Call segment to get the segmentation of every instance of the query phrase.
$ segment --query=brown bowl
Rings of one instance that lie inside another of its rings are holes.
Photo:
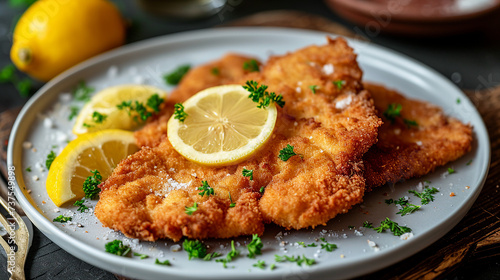
[[[368,36],[377,35],[382,32],[400,35],[437,36],[458,34],[477,30],[488,26],[500,13],[500,0],[324,0],[329,7],[343,17],[362,27],[356,31]]]

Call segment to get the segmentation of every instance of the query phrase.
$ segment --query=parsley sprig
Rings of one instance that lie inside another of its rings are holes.
[[[327,242],[325,238],[324,239],[323,237],[319,239],[323,242],[321,245],[321,249],[324,249],[329,252],[332,252],[333,250],[338,248],[336,244],[334,244]]]
[[[188,115],[184,110],[184,106],[180,103],[176,103],[174,106],[174,119],[178,119],[180,122],[184,122],[186,118]]]
[[[89,209],[85,204],[84,206],[85,198],[80,199],[82,200],[77,200],[74,204],[74,206],[78,206],[79,208],[76,210],[82,213],[86,211],[85,210]]]
[[[189,206],[185,206],[185,213],[189,215],[192,215],[194,212],[198,210],[198,206],[197,202],[194,202],[193,206],[187,207]]]
[[[105,250],[106,252],[120,256],[126,256],[131,250],[129,246],[123,245],[123,242],[120,240],[115,240],[105,244]]]
[[[261,260],[258,260],[257,263],[253,264],[253,267],[257,267],[261,269],[265,269],[266,265],[265,261]]]
[[[56,154],[51,150],[49,154],[48,154],[46,159],[45,164],[48,170],[50,170],[50,168],[52,164],[56,157]]]
[[[53,219],[53,222],[56,222],[65,223],[72,220],[72,217],[67,217],[63,215],[59,215],[59,216]]]
[[[259,66],[257,60],[253,59],[250,60],[246,61],[245,61],[243,65],[243,69],[250,72],[259,72]]]
[[[253,180],[253,170],[249,170],[244,168],[242,171],[242,175],[245,177],[249,177],[250,180]]]
[[[294,151],[294,147],[289,144],[287,144],[287,146],[281,150],[280,151],[278,156],[282,161],[286,161],[292,157],[293,156],[298,155]],[[300,156],[302,157],[303,156],[299,155]]]
[[[186,239],[183,243],[183,249],[188,253],[188,257],[190,261],[192,258],[198,258],[203,259],[207,254],[207,249],[206,247],[201,241],[197,240],[190,240]]]
[[[170,85],[175,85],[179,84],[182,79],[187,73],[190,69],[192,67],[188,64],[186,64],[180,66],[173,71],[165,75],[164,74],[164,79],[167,84]]]
[[[387,119],[393,123],[395,122],[396,118],[402,116],[400,115],[402,108],[402,104],[392,103],[390,105],[389,103],[387,110],[383,112],[383,116]]]
[[[232,260],[238,256],[239,256],[240,252],[240,251],[235,249],[234,240],[232,240],[231,243],[231,250],[227,255],[225,259],[217,259],[216,262],[220,262],[223,263],[223,267],[226,268],[227,268],[227,263],[231,262]]]
[[[266,85],[258,85],[258,82],[251,80],[246,82],[246,85],[242,87],[250,93],[249,98],[254,102],[258,103],[258,108],[265,108],[269,106],[273,102],[277,104],[278,106],[283,107],[285,104],[285,102],[282,95],[277,95],[273,92],[267,92],[268,86]]]
[[[207,197],[214,194],[214,189],[211,187],[209,185],[207,181],[202,181],[202,186],[201,186],[196,189],[201,190],[200,194],[199,192],[198,194],[203,197],[205,194]]]
[[[247,245],[248,253],[249,251],[248,257],[251,258],[255,258],[256,255],[261,255],[261,249],[262,249],[264,245],[260,238],[257,234],[253,234],[252,237],[252,241]]]
[[[315,259],[305,257],[305,255],[294,257],[296,256],[290,256],[292,257],[285,255],[283,256],[275,255],[275,261],[278,262],[287,262],[285,261],[292,262],[296,262],[298,266],[302,266],[303,263],[309,266],[310,266],[316,263]]]
[[[133,254],[134,256],[138,256],[140,259],[144,259],[149,258],[149,256],[145,254],[142,254],[134,252]]]
[[[409,190],[409,193],[411,193],[420,198],[421,200],[421,204],[424,205],[425,205],[435,200],[433,194],[440,192],[435,188],[429,188],[427,187],[420,193],[415,190]]]
[[[158,260],[160,259],[156,258],[155,263],[155,264],[160,265],[164,265],[169,266],[171,265],[169,260],[168,259],[162,262]]]
[[[379,227],[373,228],[379,233],[381,233],[388,229],[389,230],[396,236],[400,236],[404,234],[404,233],[411,232],[411,228],[405,226],[401,226],[396,222],[392,221],[391,219],[387,217],[384,221],[381,222]]]
[[[90,100],[90,94],[94,92],[95,89],[93,87],[89,87],[87,86],[85,81],[81,80],[73,90],[72,92],[74,96],[75,99],[79,101],[84,101],[86,102]]]
[[[97,197],[100,192],[100,188],[98,186],[102,181],[102,177],[98,170],[92,170],[94,171],[90,171],[93,175],[87,177],[83,184],[83,189],[86,198],[93,199]]]

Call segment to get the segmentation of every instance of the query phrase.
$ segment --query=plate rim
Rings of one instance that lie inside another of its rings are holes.
[[[229,27],[224,28],[196,30],[161,36],[133,43],[102,54],[75,66],[66,71],[44,85],[24,106],[14,124],[9,139],[9,143],[15,143],[21,121],[29,109],[53,87],[62,82],[67,78],[87,68],[114,58],[137,52],[141,50],[181,41],[197,41],[216,36],[237,36],[243,33],[258,33],[283,34],[287,36],[338,36],[334,34],[324,32],[290,28],[250,27]],[[459,215],[455,214],[452,220],[446,225],[450,227],[436,238],[430,238],[421,234],[417,238],[427,238],[428,242],[421,248],[410,250],[400,245],[395,251],[403,251],[390,261],[385,261],[384,265],[369,269],[358,269],[357,276],[375,271],[391,265],[416,253],[433,243],[445,234],[463,218],[479,195],[486,180],[491,156],[489,137],[483,120],[475,107],[463,92],[438,72],[418,61],[385,47],[374,44],[346,38],[353,48],[363,46],[372,51],[376,50],[410,63],[421,71],[427,72],[443,82],[462,97],[467,105],[473,109],[473,113],[481,122],[475,126],[475,132],[479,144],[485,152],[486,159],[481,168],[482,172],[477,189],[473,196],[465,201],[467,205],[466,210],[461,210]],[[49,221],[28,201],[20,187],[18,176],[23,176],[16,172],[15,181],[16,185],[14,191],[16,197],[32,222],[55,243],[69,253],[82,260],[109,271],[122,274],[124,269],[132,270],[142,268],[145,264],[113,255],[94,248],[62,231]],[[194,275],[192,271],[168,270],[147,266],[150,277],[169,275],[173,277],[184,278],[200,277],[206,279],[214,277],[200,272]],[[234,272],[226,272],[218,276],[219,279],[230,279],[235,277],[249,279],[276,278],[282,275],[268,270],[262,273],[250,275]],[[9,144],[8,149],[7,165],[13,167],[14,144]],[[348,266],[353,267],[359,266],[370,262],[371,257],[366,257],[354,262],[350,262]],[[334,270],[333,268],[310,269],[311,274],[319,274]],[[73,250],[78,246],[88,246],[87,250]],[[394,250],[388,250],[377,255],[382,258],[386,252],[393,254]],[[136,272],[136,276],[147,276]]]

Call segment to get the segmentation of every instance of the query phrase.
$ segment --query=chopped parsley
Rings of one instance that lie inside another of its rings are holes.
[[[294,147],[289,144],[287,144],[287,146],[281,150],[280,151],[278,156],[282,161],[286,161],[292,157],[293,156],[298,155],[293,151]]]
[[[231,250],[228,254],[225,259],[217,259],[216,262],[220,262],[223,263],[223,267],[226,268],[227,268],[227,263],[230,262],[240,254],[240,251],[239,251],[235,249],[234,240],[232,240],[231,243]]]
[[[471,160],[470,160],[465,164],[468,166],[473,162],[472,158]]]
[[[242,175],[245,177],[249,177],[250,180],[253,180],[253,170],[249,170],[244,168],[242,171]]]
[[[199,192],[198,194],[203,197],[205,194],[207,197],[214,194],[214,189],[211,187],[209,185],[207,181],[202,181],[202,186],[201,186],[196,189],[201,190],[200,194]]]
[[[409,201],[404,197],[400,198],[399,200],[387,199],[385,201],[386,204],[391,205],[389,204],[394,204],[403,206],[407,205]]]
[[[276,267],[277,266],[273,263],[272,265],[271,263],[270,270],[274,270]]]
[[[140,257],[140,259],[145,259],[149,257],[148,255],[144,254],[142,254],[134,252],[133,255],[136,256]]]
[[[65,223],[72,220],[72,217],[68,217],[61,215],[60,215],[52,220],[54,221],[52,222],[56,222]]]
[[[372,223],[368,221],[366,221],[363,223],[363,227],[368,228],[374,228]]]
[[[83,189],[86,198],[93,199],[97,197],[100,192],[100,188],[98,186],[102,181],[102,177],[98,170],[93,170],[95,171],[90,171],[93,175],[87,177],[83,184]]]
[[[164,78],[165,82],[169,85],[175,85],[179,84],[179,83],[185,75],[189,71],[191,67],[189,64],[185,64],[180,66],[172,72],[165,75],[164,74]]]
[[[332,83],[336,86],[338,90],[341,90],[343,85],[345,84],[345,81],[343,80],[339,80],[335,81],[332,81]]]
[[[308,247],[316,247],[319,246],[314,243],[309,244],[305,244],[305,242],[300,241],[298,242],[297,243],[305,248]]]
[[[418,127],[418,123],[417,122],[413,120],[403,119],[404,124],[409,128],[416,127]]]
[[[85,198],[80,199],[82,200],[78,200],[72,205],[80,207],[76,210],[82,213],[86,211],[85,210],[89,209],[85,204],[84,206]]]
[[[459,98],[457,98],[456,101],[457,104],[460,104],[461,103],[461,99]]]
[[[13,64],[9,64],[5,66],[0,70],[0,83],[4,83],[13,81],[15,78],[15,67]]]
[[[303,262],[304,263],[309,266],[310,266],[316,263],[315,259],[305,257],[305,255],[294,257],[296,256],[290,256],[292,257],[285,255],[283,256],[275,255],[275,261],[278,262],[287,262],[285,261],[292,262],[296,262],[298,266],[302,266]]]
[[[56,157],[56,154],[51,150],[49,154],[48,154],[46,159],[45,164],[48,170],[49,170],[52,164]]]
[[[265,269],[266,265],[265,261],[261,260],[258,260],[257,263],[253,264],[253,267],[257,267],[261,269]]]
[[[201,241],[197,240],[190,240],[186,239],[183,243],[183,249],[188,253],[188,257],[190,261],[193,257],[203,259],[207,254],[207,249],[206,247]]]
[[[105,250],[106,252],[120,256],[126,256],[131,250],[129,246],[125,246],[121,240],[115,240],[105,244]]]
[[[159,95],[155,93],[149,97],[146,103],[147,106],[152,109],[156,113],[160,112],[160,105],[163,103],[164,99],[159,97]]]
[[[188,115],[184,110],[184,106],[180,103],[176,103],[174,106],[174,119],[178,119],[180,122],[184,122],[186,118]]]
[[[197,202],[194,202],[193,206],[190,207],[186,206],[185,207],[185,212],[186,214],[191,215],[196,211],[198,210],[198,206]]]
[[[156,257],[155,264],[160,265],[164,265],[169,266],[171,265],[169,260],[166,260],[162,262],[160,262],[158,258],[157,259]]]
[[[261,239],[257,234],[253,234],[252,236],[252,240],[247,246],[247,248],[249,252],[248,257],[251,258],[255,258],[256,255],[261,255],[261,249],[262,249],[264,244],[262,243]]]
[[[100,112],[94,111],[92,115],[92,119],[94,122],[98,124],[102,123],[106,120],[107,116],[107,115],[99,113]]]
[[[86,102],[90,100],[90,95],[93,91],[94,93],[94,88],[90,87],[87,86],[85,81],[80,81],[75,88],[72,93],[73,93],[75,99],[79,101],[84,101]]]
[[[264,193],[265,189],[265,188],[266,187],[262,186],[259,191],[260,193]]]
[[[117,107],[120,110],[126,110],[129,116],[132,116],[132,112],[135,112],[133,118],[134,122],[140,123],[145,121],[150,117],[153,115],[147,108],[144,104],[136,100],[134,101],[130,100],[128,101],[122,101],[122,103],[118,104]]]
[[[231,208],[235,207],[236,203],[235,204],[232,200],[231,194],[228,190],[230,202],[230,206],[229,207]]]
[[[285,101],[283,101],[283,95],[277,95],[273,92],[269,93],[267,90],[268,86],[264,85],[259,86],[257,82],[252,80],[246,82],[246,85],[242,87],[250,93],[249,98],[254,102],[260,104],[256,107],[261,108],[265,108],[269,106],[273,102],[277,104],[278,106],[282,107],[285,105]]]
[[[434,201],[434,196],[432,195],[438,192],[440,192],[435,188],[427,188],[427,187],[423,190],[424,191],[420,193],[414,190],[409,190],[409,193],[413,193],[413,194],[421,199],[421,204],[424,205],[425,205],[431,202],[432,201]]]
[[[259,66],[257,60],[253,59],[250,60],[246,61],[245,61],[243,65],[243,69],[250,72],[259,72]]]
[[[447,168],[448,174],[452,174],[457,172],[452,168],[448,168],[448,170]]]
[[[313,85],[309,86],[309,87],[314,95],[315,93],[316,95],[316,91],[318,87],[317,85]]]
[[[410,214],[420,209],[422,207],[418,205],[410,204],[408,203],[399,210],[396,214],[400,214],[402,216],[406,216],[404,215]]]
[[[216,252],[212,252],[214,253],[208,254],[203,258],[204,259],[202,260],[209,261],[214,258],[216,258],[222,255],[223,254]]]
[[[387,217],[384,221],[382,221],[379,227],[373,228],[379,233],[381,233],[388,229],[396,236],[400,236],[404,234],[405,233],[413,231],[408,227],[402,226],[401,227],[398,223],[391,220]]]
[[[220,75],[220,71],[218,67],[213,67],[211,70],[211,74],[215,76],[219,76]]]
[[[80,108],[76,106],[72,106],[68,109],[70,109],[70,113],[68,117],[68,120],[71,120],[78,115],[79,109]]]
[[[393,123],[395,122],[396,118],[401,116],[400,114],[402,109],[402,105],[400,104],[392,103],[390,104],[389,104],[387,109],[383,114],[384,117]]]
[[[31,167],[27,167],[25,170],[28,172],[31,172],[32,171]]]
[[[332,252],[333,250],[338,248],[336,244],[334,244],[327,242],[325,238],[320,238],[320,239],[323,243],[321,245],[321,249],[324,249],[329,252]]]

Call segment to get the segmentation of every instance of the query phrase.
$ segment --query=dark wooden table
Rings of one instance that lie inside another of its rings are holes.
[[[391,37],[380,34],[373,36],[365,36],[366,39],[409,55],[439,71],[463,89],[479,110],[488,128],[492,147],[491,167],[486,183],[478,199],[464,219],[446,235],[438,241],[415,255],[392,266],[357,279],[500,279],[500,176],[498,167],[500,151],[500,35],[486,32],[445,38],[425,39],[415,39]],[[179,22],[150,16],[139,9],[134,1],[115,1],[126,17],[132,20],[133,24],[128,33],[128,41],[132,42],[152,37],[181,31],[225,25],[239,25],[286,26],[327,31],[347,36],[359,35],[354,26],[335,15],[321,2],[289,1],[284,2],[259,0],[249,1],[228,1],[236,4],[223,14],[193,22]],[[84,262],[70,255],[53,243],[35,228],[35,235],[25,268],[27,279],[114,279],[121,278]],[[0,169],[5,171],[5,141],[20,107],[27,99],[20,97],[12,86],[0,84]],[[22,12],[22,9],[14,9],[8,6],[6,1],[2,0],[0,4],[0,68],[8,63],[8,51],[10,47],[10,33],[13,19]],[[0,256],[0,279],[7,279],[5,256]],[[271,11],[284,8],[288,11]]]

